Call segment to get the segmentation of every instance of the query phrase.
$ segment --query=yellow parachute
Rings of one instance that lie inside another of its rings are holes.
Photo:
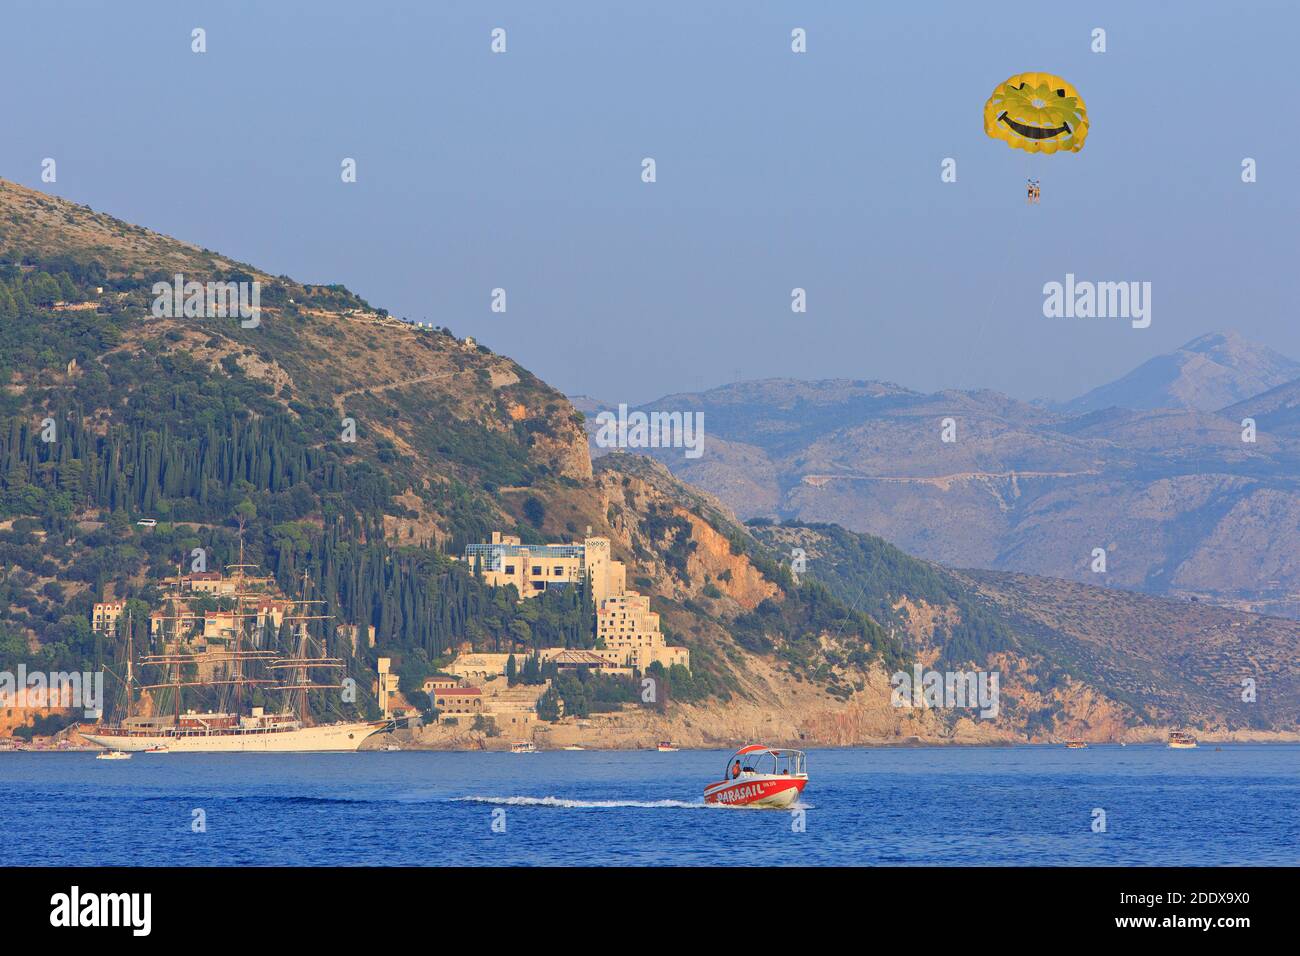
[[[1031,152],[1054,153],[1060,150],[1079,151],[1083,147],[1089,128],[1086,106],[1075,88],[1061,77],[1047,73],[1029,72],[1013,76],[998,86],[986,103],[984,111],[984,128],[988,136],[1005,141],[1011,147]]]

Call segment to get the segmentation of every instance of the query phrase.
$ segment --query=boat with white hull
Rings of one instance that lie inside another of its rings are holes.
[[[116,725],[84,725],[79,734],[87,740],[112,751],[165,753],[294,752],[355,752],[368,737],[391,724],[388,720],[348,720],[315,724],[308,703],[308,693],[343,688],[341,680],[324,684],[312,676],[318,670],[346,673],[347,661],[327,655],[326,636],[312,637],[310,626],[317,623],[322,629],[331,616],[322,612],[323,600],[307,598],[309,578],[304,571],[302,599],[286,602],[281,621],[291,632],[287,640],[274,639],[256,626],[250,634],[246,621],[258,618],[264,612],[244,613],[244,600],[255,600],[265,607],[269,600],[265,592],[245,591],[246,571],[241,543],[241,563],[234,566],[234,627],[229,649],[205,654],[206,663],[214,669],[207,675],[185,673],[187,669],[198,670],[184,628],[194,629],[193,612],[177,607],[185,601],[182,593],[171,594],[171,613],[150,619],[165,627],[152,641],[162,645],[161,650],[134,659],[131,611],[126,613],[125,716]],[[167,716],[155,705],[152,715],[134,716],[132,704],[136,691],[152,696],[156,692],[170,692],[173,713]],[[246,713],[242,705],[247,688],[288,695],[275,714],[255,705]],[[183,693],[192,688],[218,690],[216,709],[182,710]],[[153,683],[139,682],[134,675],[137,665],[159,674]],[[178,622],[167,635],[166,622]]]
[[[187,715],[182,715],[183,727],[152,731],[118,727],[82,730],[81,736],[94,744],[122,751],[137,752],[162,747],[171,753],[258,752],[355,752],[365,739],[387,726],[387,721],[348,722],[303,726],[297,720],[265,725],[254,723],[260,715],[245,719],[235,726],[221,727],[185,726],[186,718],[211,716],[223,717],[228,715]]]
[[[740,749],[729,759],[723,780],[709,785],[703,790],[706,803],[737,807],[788,808],[796,802],[808,782],[805,754],[801,751],[757,745],[750,745]]]

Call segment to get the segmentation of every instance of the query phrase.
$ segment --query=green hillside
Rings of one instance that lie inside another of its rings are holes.
[[[136,648],[148,648],[147,617],[159,604],[158,582],[201,547],[212,569],[243,561],[270,571],[285,594],[298,595],[304,571],[310,582],[305,597],[323,599],[334,623],[375,629],[376,647],[353,649],[329,627],[315,626],[334,654],[348,657],[365,696],[379,654],[396,657],[407,687],[464,648],[522,653],[541,646],[592,646],[590,598],[578,592],[517,604],[506,591],[487,587],[449,557],[498,528],[534,542],[607,532],[607,512],[592,478],[581,418],[562,396],[512,361],[443,330],[402,323],[338,286],[309,285],[275,277],[12,184],[0,185],[0,556],[0,667],[19,661],[50,668],[120,667],[127,635],[95,636],[89,626],[91,606],[109,595],[132,602]],[[818,650],[791,648],[846,613],[833,599],[805,602],[798,587],[777,612],[746,616],[738,629],[747,643],[813,675]],[[261,322],[247,329],[235,318],[154,316],[154,282],[171,282],[173,269],[185,269],[185,281],[261,281]],[[728,618],[676,607],[696,624],[697,673],[677,676],[678,696],[728,695],[738,688],[735,660],[708,645],[725,641]],[[868,644],[858,657],[879,656],[888,642],[867,617],[847,615]]]

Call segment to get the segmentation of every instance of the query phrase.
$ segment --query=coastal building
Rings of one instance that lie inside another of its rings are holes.
[[[435,675],[425,679],[422,684],[422,690],[427,694],[431,694],[436,691],[454,688],[460,686],[460,682],[458,678],[444,675]]]
[[[374,688],[379,705],[385,718],[392,718],[392,698],[399,693],[399,675],[391,671],[391,658],[385,657],[379,657],[377,664],[378,676]]]
[[[482,681],[505,674],[508,660],[511,655],[507,653],[462,653],[456,657],[447,668],[450,673],[464,679]],[[516,655],[516,664],[521,663],[523,655]]]
[[[206,594],[214,596],[226,596],[233,595],[240,591],[263,590],[270,588],[275,580],[271,577],[242,576],[226,577],[220,571],[192,572],[191,574],[163,579],[161,583],[166,590],[180,594]]]
[[[229,611],[214,611],[202,616],[202,628],[200,635],[205,641],[233,641],[236,630],[236,615]]]
[[[214,611],[204,614],[193,610],[187,605],[177,609],[175,614],[157,611],[150,614],[150,633],[157,638],[179,634],[183,636],[193,635],[204,640],[229,641],[234,638],[238,616],[232,611]],[[245,630],[246,639],[251,640],[255,646],[264,646],[275,637],[288,611],[288,602],[263,601],[243,608],[243,619],[252,622]]]
[[[660,627],[659,615],[649,609],[649,597],[635,592],[628,593],[606,599],[597,610],[597,646],[591,653],[599,655],[614,665],[635,668],[644,672],[653,662],[667,668],[677,663],[689,669],[689,651],[686,647],[668,646]]]
[[[150,617],[150,635],[156,638],[160,638],[174,634],[188,635],[192,633],[201,616],[187,608],[180,608],[174,616],[162,610],[151,612]]]
[[[256,615],[253,621],[253,638],[258,646],[265,646],[274,639],[282,624],[285,616],[290,611],[289,603],[263,599],[254,606],[245,608],[245,613],[252,613]]]
[[[549,681],[539,685],[516,685],[511,687],[505,677],[497,677],[483,684],[483,715],[493,719],[499,727],[520,730],[526,729],[536,722],[536,701],[549,686]]]
[[[462,559],[478,568],[487,583],[495,586],[514,585],[522,599],[544,593],[548,588],[578,584],[586,577],[590,580],[596,612],[597,647],[588,652],[550,647],[539,652],[544,662],[566,653],[597,655],[612,671],[644,670],[655,662],[666,668],[678,663],[689,668],[689,649],[668,646],[660,628],[659,615],[649,609],[649,597],[626,589],[626,566],[611,557],[609,538],[586,536],[581,543],[523,545],[518,537],[492,531],[490,542],[467,545]],[[449,669],[455,675],[480,680],[504,674],[509,654],[461,654]],[[602,669],[589,658],[565,658],[565,665],[570,668]],[[516,664],[522,664],[523,654],[517,655]]]
[[[125,602],[119,602],[94,603],[92,610],[92,629],[97,632],[106,634],[112,632],[115,628],[118,620],[124,612]]]
[[[581,671],[608,675],[631,676],[632,668],[615,662],[609,655],[602,654],[599,650],[569,649],[562,648],[551,648],[540,651],[541,660],[554,663],[558,671]]]
[[[187,577],[182,577],[178,579],[179,590],[216,595],[231,594],[235,592],[235,583],[233,579],[225,580],[219,570],[210,572],[196,572]]]
[[[439,690],[433,697],[435,707],[441,714],[454,716],[479,714],[483,712],[483,702],[481,689],[476,687],[456,687]]]
[[[593,599],[598,606],[606,597],[624,593],[626,571],[624,563],[611,559],[609,539],[601,537],[587,537],[580,543],[549,544],[545,545],[523,544],[518,536],[492,532],[490,542],[467,545],[462,560],[480,568],[486,583],[496,586],[514,585],[521,598],[534,597],[551,588],[574,586],[587,577],[591,583]]]
[[[532,652],[521,651],[514,654],[506,653],[464,653],[457,656],[447,668],[452,673],[463,679],[482,683],[504,676],[507,672],[509,657],[514,656],[517,670],[522,668],[526,659]],[[555,662],[561,670],[594,669],[606,674],[631,675],[631,668],[613,659],[614,655],[603,654],[598,650],[588,650],[554,647],[539,649],[536,653],[543,663]]]

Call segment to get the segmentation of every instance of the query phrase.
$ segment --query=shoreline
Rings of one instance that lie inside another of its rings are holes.
[[[762,740],[720,740],[701,743],[673,742],[677,751],[733,751],[746,744],[758,742],[773,746],[804,750],[876,750],[966,748],[1053,748],[1066,749],[1066,741],[973,739],[948,740],[931,738],[871,739],[850,743],[770,738]],[[411,732],[398,732],[404,734],[376,735],[365,742],[360,749],[382,751],[386,745],[397,743],[401,752],[509,752],[515,741],[506,737],[430,740],[413,739]],[[1198,749],[1228,745],[1300,745],[1300,734],[1251,732],[1248,736],[1230,733],[1198,737]],[[581,751],[565,751],[570,744],[551,746],[548,742],[533,740],[539,752],[656,752],[655,742],[580,742]],[[1168,749],[1167,734],[1152,734],[1129,740],[1086,741],[1088,748],[1101,747],[1155,746]]]
[[[954,742],[922,741],[918,742],[876,742],[848,745],[803,742],[797,749],[808,751],[839,751],[937,749],[1067,749],[1063,742],[1004,742],[970,741]],[[387,750],[381,746],[363,746],[354,751],[288,751],[257,754],[263,756],[294,756],[306,754],[385,753],[510,753],[510,743],[503,746],[402,746],[397,750]],[[1201,740],[1195,749],[1221,748],[1227,746],[1284,746],[1300,744],[1300,736],[1262,739]],[[619,747],[585,746],[575,752],[562,747],[538,747],[536,753],[658,753],[655,747]],[[9,754],[92,754],[100,752],[106,748],[16,748],[0,748],[0,757]],[[1121,743],[1116,741],[1090,742],[1086,749],[1139,747],[1169,749],[1168,745],[1156,739]],[[671,752],[733,752],[739,745],[719,744],[715,746],[682,746]],[[200,753],[201,756],[221,756],[246,753],[241,751]],[[194,756],[188,752],[178,752],[168,756]]]
[[[1116,733],[1117,728],[1108,728],[1092,737],[1085,733],[1030,739],[1009,729],[999,732],[980,724],[962,721],[945,733],[934,733],[935,727],[874,725],[850,727],[818,726],[819,734],[788,720],[771,720],[777,714],[764,714],[765,720],[722,721],[714,733],[707,732],[699,714],[657,717],[629,712],[622,719],[554,723],[532,722],[513,733],[471,729],[462,723],[436,723],[378,731],[359,742],[358,751],[381,751],[389,747],[403,751],[458,752],[509,752],[515,743],[530,742],[540,751],[562,751],[575,746],[584,751],[621,752],[655,751],[660,741],[670,741],[676,750],[734,750],[751,743],[795,749],[848,750],[920,749],[951,747],[1065,747],[1069,741],[1080,741],[1089,746],[1167,745],[1170,732],[1185,730],[1185,726],[1147,726]],[[1200,748],[1245,743],[1300,744],[1300,733],[1286,730],[1192,730]],[[94,753],[104,750],[72,732],[34,746],[9,738],[0,753]],[[889,732],[916,729],[931,733]]]

